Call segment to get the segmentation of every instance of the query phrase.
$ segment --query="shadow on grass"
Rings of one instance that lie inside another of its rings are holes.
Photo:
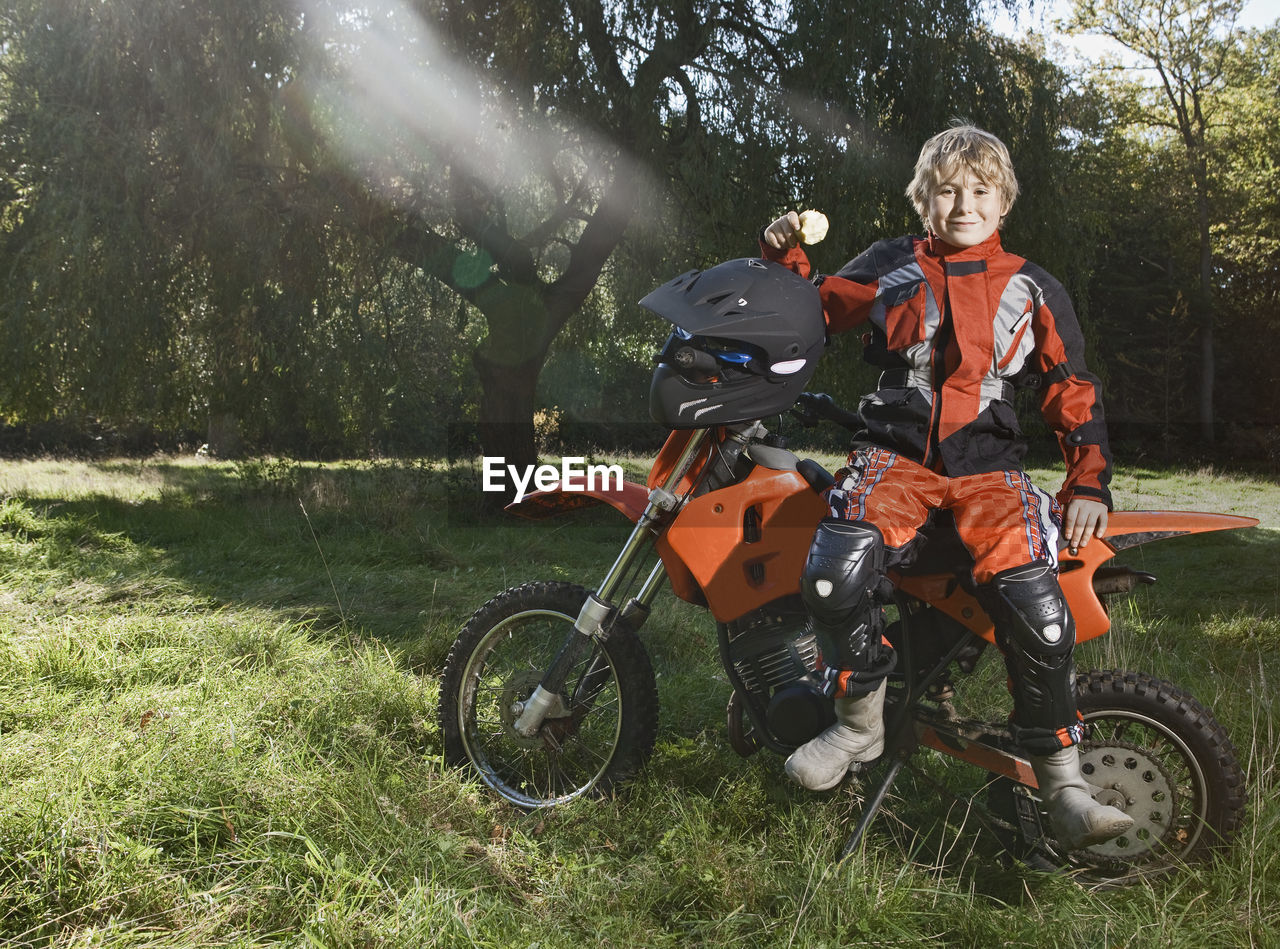
[[[86,491],[69,500],[29,494],[17,501],[26,511],[9,510],[1,528],[29,548],[10,550],[46,586],[59,585],[62,609],[72,610],[78,593],[100,603],[129,603],[161,609],[178,594],[210,609],[255,609],[353,637],[378,639],[407,652],[417,668],[438,668],[456,631],[476,608],[503,589],[533,579],[567,580],[592,587],[608,569],[629,529],[625,519],[603,506],[536,523],[485,507],[473,466],[380,465],[319,467],[283,460],[246,462],[236,466],[157,461],[103,461],[85,467],[112,486],[136,483],[136,501],[124,490]],[[1150,596],[1162,610],[1236,608],[1253,601],[1262,612],[1274,609],[1274,565],[1280,557],[1280,532],[1257,529],[1184,538],[1127,551],[1122,561],[1157,574],[1162,582]]]
[[[28,493],[6,501],[0,532],[7,536],[7,571],[30,589],[28,596],[49,596],[61,612],[193,609],[261,611],[285,621],[306,621],[339,637],[375,639],[406,652],[414,665],[437,668],[466,616],[503,589],[535,578],[564,579],[591,585],[606,571],[629,528],[625,520],[610,510],[591,510],[551,523],[537,524],[485,508],[467,493],[467,476],[399,467],[314,469],[284,462],[276,469],[103,462],[93,466],[98,478],[142,480],[148,489],[138,499],[82,492],[70,499]]]

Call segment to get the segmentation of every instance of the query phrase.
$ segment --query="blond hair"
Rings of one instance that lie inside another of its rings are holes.
[[[915,166],[915,175],[905,191],[927,228],[928,206],[937,186],[951,177],[960,165],[989,185],[1000,189],[1004,202],[1002,217],[1010,210],[1019,192],[1019,188],[1008,149],[995,135],[969,124],[955,124],[932,137],[923,146]]]

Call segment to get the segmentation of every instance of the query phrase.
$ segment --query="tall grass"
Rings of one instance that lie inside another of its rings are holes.
[[[437,670],[465,617],[498,590],[532,578],[597,581],[626,532],[610,511],[542,525],[516,522],[477,509],[466,471],[422,464],[308,466],[287,462],[234,465],[161,459],[104,463],[6,462],[0,468],[0,940],[11,946],[682,946],[1013,945],[1092,946],[1263,946],[1280,944],[1280,809],[1276,805],[1277,684],[1280,680],[1280,484],[1220,473],[1123,470],[1116,475],[1120,505],[1249,512],[1265,522],[1255,531],[1181,539],[1131,551],[1128,560],[1161,580],[1116,611],[1116,633],[1082,647],[1080,665],[1135,667],[1174,680],[1214,708],[1249,767],[1249,814],[1237,844],[1214,863],[1121,891],[1100,891],[1003,863],[971,800],[982,796],[982,774],[927,756],[899,782],[859,854],[833,863],[859,811],[860,786],[812,796],[786,784],[777,757],[737,758],[722,737],[727,685],[714,660],[714,628],[705,613],[665,601],[645,629],[663,703],[658,749],[643,776],[621,797],[528,816],[493,801],[469,775],[444,767],[433,719]]]

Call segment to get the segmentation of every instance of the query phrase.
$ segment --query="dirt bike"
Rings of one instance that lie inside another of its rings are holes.
[[[676,324],[656,369],[650,405],[673,428],[643,484],[608,488],[569,484],[530,495],[512,508],[528,516],[545,516],[595,503],[610,505],[635,525],[615,561],[595,590],[563,582],[532,582],[502,592],[474,613],[453,645],[441,679],[438,716],[448,763],[470,767],[498,795],[521,808],[540,808],[617,790],[638,773],[654,747],[659,716],[655,676],[639,632],[662,588],[709,611],[716,624],[721,664],[733,690],[727,708],[728,741],[744,757],[762,748],[785,756],[835,721],[832,705],[816,681],[820,647],[807,625],[798,583],[833,475],[784,448],[761,421],[791,407],[807,424],[825,418],[854,428],[859,418],[823,398],[800,392],[816,359],[807,339],[763,340],[759,327],[812,308],[812,298],[776,271],[767,276],[787,292],[748,327],[736,311],[691,316],[665,298],[641,302]],[[1073,868],[1097,880],[1128,881],[1204,856],[1230,840],[1241,822],[1244,775],[1226,732],[1207,709],[1183,690],[1143,672],[1091,670],[1077,674],[1078,706],[1086,725],[1080,764],[1098,799],[1132,815],[1134,827],[1116,839],[1072,853],[1058,845],[1036,795],[1036,776],[1005,720],[972,719],[957,713],[956,695],[994,638],[994,626],[975,593],[958,539],[941,517],[929,525],[923,555],[894,575],[893,619],[884,636],[899,653],[886,701],[887,746],[843,855],[854,851],[903,767],[923,748],[964,761],[987,773],[986,808],[1006,850],[1034,866]],[[1107,599],[1155,581],[1150,575],[1107,563],[1118,551],[1169,537],[1254,526],[1254,518],[1184,512],[1116,511],[1110,517],[1106,538],[1060,556],[1060,579],[1082,643],[1109,631]],[[750,400],[727,399],[705,426],[690,426],[684,396],[691,390],[721,396],[725,387],[744,380],[757,390]],[[748,304],[741,282],[728,281],[730,304]],[[674,374],[682,379],[675,402],[659,391]],[[751,404],[758,416],[738,418]]]

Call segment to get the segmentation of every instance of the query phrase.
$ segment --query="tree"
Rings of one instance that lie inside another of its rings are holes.
[[[1215,221],[1215,272],[1220,290],[1220,310],[1230,329],[1221,344],[1219,401],[1231,426],[1227,431],[1235,443],[1252,453],[1266,452],[1272,462],[1280,461],[1280,435],[1275,426],[1280,414],[1280,369],[1272,359],[1259,359],[1257,340],[1274,338],[1280,321],[1280,160],[1280,27],[1246,34],[1233,45],[1229,59],[1223,111],[1228,120],[1214,138],[1219,199]]]
[[[1182,145],[1194,203],[1194,215],[1198,244],[1198,286],[1192,304],[1193,316],[1199,328],[1201,350],[1199,416],[1201,438],[1210,445],[1215,441],[1214,396],[1216,372],[1215,337],[1214,236],[1213,128],[1221,124],[1228,64],[1239,35],[1235,25],[1244,0],[1077,0],[1069,29],[1106,35],[1147,63],[1155,78],[1153,94],[1139,99],[1133,121],[1147,128],[1173,130]]]
[[[852,8],[824,1],[792,4],[788,25],[755,0],[687,0],[599,5],[578,0],[515,5],[488,0],[437,2],[383,7],[358,18],[337,7],[314,30],[343,91],[334,100],[332,82],[301,75],[318,168],[344,161],[361,193],[353,196],[360,221],[383,214],[403,258],[429,271],[483,313],[488,333],[473,357],[483,388],[480,413],[483,450],[518,462],[532,460],[532,411],[537,380],[555,338],[588,296],[629,229],[652,227],[660,210],[667,255],[697,263],[752,251],[743,237],[801,199],[843,200],[857,240],[910,213],[882,214],[888,192],[902,209],[902,157],[959,111],[976,116],[1019,145],[1029,177],[1061,165],[1063,76],[1033,50],[1001,43],[977,26],[973,0],[902,4],[899,0],[863,0]],[[1028,205],[1065,207],[1050,173]],[[874,136],[878,164],[867,165],[860,145]],[[539,56],[527,55],[530,35],[539,37]]]
[[[1031,51],[1003,48],[974,25],[975,0],[795,4],[788,12],[762,0],[625,0],[607,5],[584,0],[384,0],[354,7],[329,0],[172,0],[16,0],[0,17],[0,334],[0,412],[9,418],[93,416],[180,426],[202,411],[211,441],[245,439],[251,447],[373,447],[411,417],[478,418],[484,452],[531,464],[537,379],[554,345],[586,300],[616,309],[678,270],[752,252],[754,231],[780,210],[808,200],[853,195],[843,219],[860,225],[821,251],[842,254],[906,221],[901,157],[958,111],[1019,142],[1019,165],[1046,179],[1058,158],[1057,91]],[[596,346],[605,359],[631,358],[641,345],[628,327],[625,346]]]
[[[330,181],[354,227],[381,229],[398,256],[430,274],[482,313],[488,332],[472,356],[482,389],[479,416],[482,450],[517,465],[535,462],[532,418],[538,377],[554,339],[586,298],[640,210],[648,179],[667,177],[705,145],[709,112],[721,126],[737,121],[745,139],[751,137],[755,91],[775,67],[777,26],[756,0],[679,0],[657,4],[628,2],[605,5],[581,0],[512,4],[494,0],[424,1],[414,4],[378,3],[357,14],[345,6],[308,8],[305,31],[313,50],[326,53],[303,69],[286,96],[291,127],[306,130],[303,158],[312,174]]]
[[[375,448],[393,423],[420,450],[437,413],[460,416],[471,380],[453,358],[455,348],[474,345],[479,329],[427,288],[419,272],[394,260],[383,232],[337,225],[344,208],[329,181],[301,163],[282,99],[302,66],[304,16],[291,0],[156,4],[140,0],[18,0],[0,15],[0,409],[4,421],[121,428],[135,425],[182,433],[201,426],[215,452],[232,455],[243,440],[250,448],[311,452]]]

